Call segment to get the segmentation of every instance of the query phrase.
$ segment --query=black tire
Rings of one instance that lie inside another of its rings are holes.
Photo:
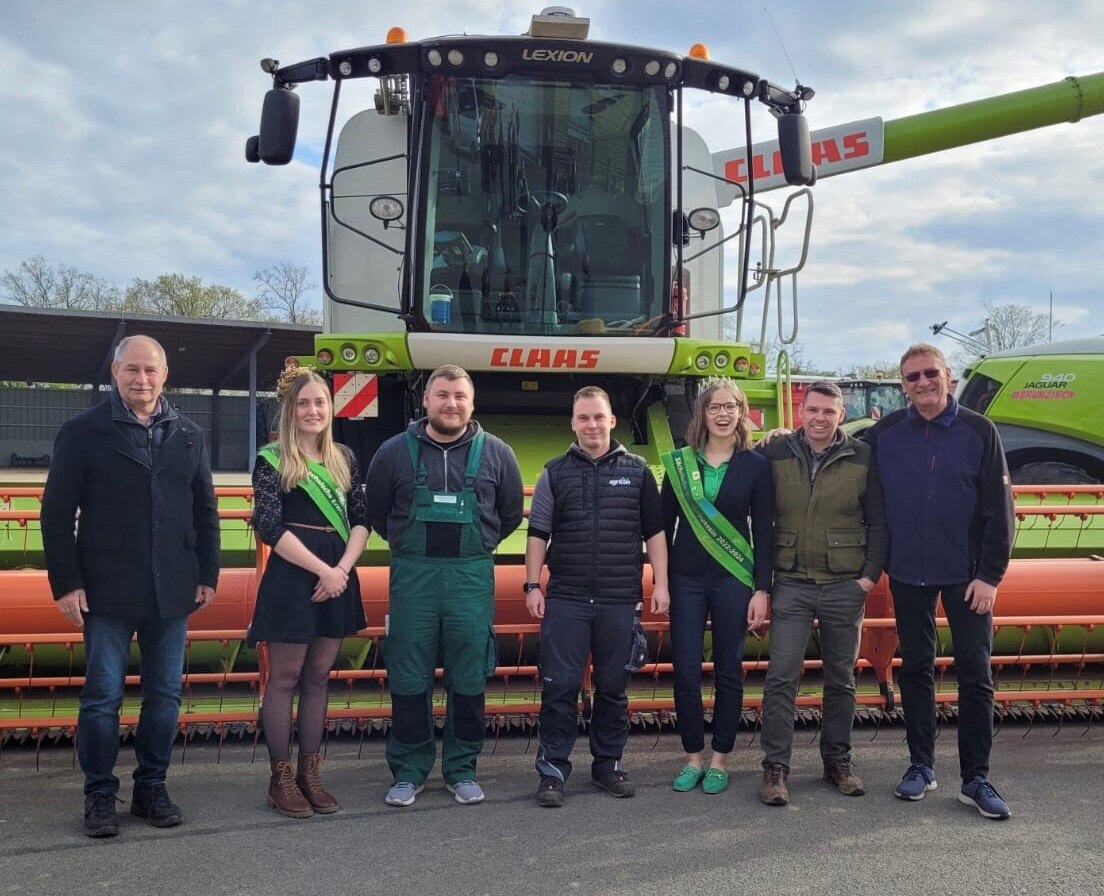
[[[1061,485],[1096,484],[1100,481],[1084,469],[1067,463],[1050,461],[1028,463],[1013,470],[1010,475],[1014,485]]]

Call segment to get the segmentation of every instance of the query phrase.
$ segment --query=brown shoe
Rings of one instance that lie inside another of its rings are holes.
[[[850,756],[837,756],[824,759],[824,780],[836,786],[841,794],[849,796],[862,796],[865,792],[863,782],[853,770]]]
[[[786,782],[788,778],[788,769],[785,765],[774,763],[764,767],[762,783],[760,790],[760,799],[764,804],[772,806],[783,806],[789,803],[789,794]]]
[[[272,773],[267,796],[267,804],[284,815],[295,818],[306,818],[314,814],[310,803],[297,785],[290,760],[271,760]]]
[[[319,754],[300,754],[298,758],[298,768],[295,782],[300,790],[316,813],[329,814],[339,811],[340,807],[335,798],[324,789],[320,781],[319,770],[321,759]]]

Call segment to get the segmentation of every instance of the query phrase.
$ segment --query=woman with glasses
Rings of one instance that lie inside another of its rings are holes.
[[[674,671],[674,694],[679,732],[687,758],[673,783],[675,791],[688,792],[700,785],[705,793],[722,793],[728,786],[727,763],[742,716],[744,643],[747,632],[759,635],[767,623],[772,569],[773,539],[773,486],[768,461],[751,448],[747,398],[733,380],[721,378],[706,382],[695,401],[683,448],[662,455],[665,472],[662,499],[669,548],[670,624]],[[707,766],[703,758],[705,721],[702,694],[703,642],[708,618],[710,624],[715,690],[710,760]]]

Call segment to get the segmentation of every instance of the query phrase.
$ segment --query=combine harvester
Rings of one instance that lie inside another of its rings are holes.
[[[893,122],[867,121],[809,135],[803,113],[811,88],[784,89],[750,72],[714,62],[699,44],[687,55],[587,40],[588,22],[556,9],[534,17],[529,33],[520,37],[458,36],[412,42],[397,28],[382,43],[290,65],[261,61],[273,84],[265,98],[260,133],[246,144],[247,159],[280,166],[294,158],[300,83],[331,80],[335,86],[320,175],[326,328],[305,360],[333,383],[339,436],[367,461],[377,445],[417,415],[424,374],[441,363],[460,363],[475,377],[478,419],[515,448],[528,484],[567,441],[571,394],[582,384],[600,384],[610,393],[619,422],[616,437],[653,463],[682,436],[699,382],[716,373],[739,378],[763,427],[789,420],[789,383],[767,379],[762,346],[773,314],[783,343],[796,334],[796,276],[804,264],[811,230],[813,161],[824,176],[1104,111],[1104,74]],[[1040,559],[1016,561],[1001,594],[998,642],[1002,708],[1069,707],[1094,713],[1104,692],[1099,671],[1104,655],[1104,566],[1082,555],[1104,551],[1104,487],[1072,487],[1020,497],[1021,541],[1030,534]],[[37,489],[0,489],[8,571],[0,574],[0,735],[22,739],[72,735],[82,666],[81,638],[55,612],[42,570],[11,568],[38,564]],[[192,618],[182,727],[195,733],[252,730],[261,679],[256,656],[242,645],[265,552],[251,545],[247,489],[222,495],[225,568],[214,606]],[[486,707],[495,731],[533,724],[539,703],[535,626],[523,610],[523,530],[499,549],[496,585],[500,665]],[[331,694],[331,721],[359,732],[387,723],[389,704],[378,648],[387,596],[386,547],[374,535],[360,571],[370,625],[364,638],[348,639]],[[892,706],[894,631],[884,583],[871,593],[861,661],[863,711],[880,716]],[[636,721],[663,723],[672,709],[665,621],[649,620],[656,662],[637,676],[629,698]],[[684,100],[693,94],[728,100],[742,150],[713,153],[684,122]],[[777,119],[778,142],[752,144],[753,110],[759,106]],[[743,337],[747,300],[756,290],[762,298],[756,338]],[[766,643],[750,643],[746,670],[753,675],[765,667]],[[794,188],[773,211],[758,195],[785,184]],[[722,320],[731,313],[738,320],[736,342],[722,339]],[[737,223],[723,236],[721,210],[728,206]],[[354,110],[338,131],[339,111],[351,97]],[[746,703],[753,714],[759,703],[753,676]],[[137,705],[127,700],[123,722],[133,724]],[[799,701],[814,711],[820,695],[809,692]],[[735,282],[724,282],[725,269],[742,272]],[[789,262],[780,261],[790,231]]]

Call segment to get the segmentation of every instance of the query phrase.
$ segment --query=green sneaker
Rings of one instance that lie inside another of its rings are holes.
[[[674,780],[673,785],[674,790],[680,792],[688,792],[693,791],[702,780],[704,773],[703,769],[689,764],[687,764],[682,769],[678,775]]]
[[[728,786],[728,771],[716,768],[709,768],[706,772],[703,779],[702,786],[703,791],[708,794],[719,794],[726,790]]]

